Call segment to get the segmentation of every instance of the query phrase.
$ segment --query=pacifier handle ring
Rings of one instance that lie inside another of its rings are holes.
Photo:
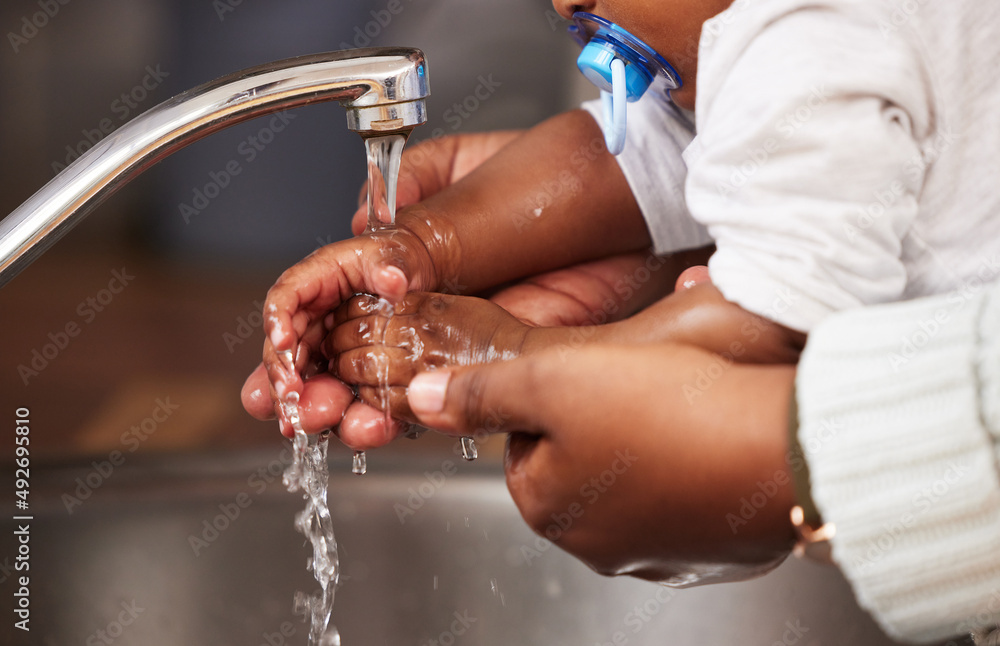
[[[612,92],[601,91],[603,108],[605,141],[610,154],[619,155],[624,150],[627,125],[627,104],[625,62],[618,58],[614,58],[610,64],[612,80]]]

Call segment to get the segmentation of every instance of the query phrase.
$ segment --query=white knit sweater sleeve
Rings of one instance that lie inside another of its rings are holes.
[[[969,285],[966,290],[948,295],[836,314],[812,331],[798,371],[799,438],[809,465],[813,498],[825,521],[836,524],[833,557],[852,585],[860,604],[895,638],[921,642],[942,639],[996,623],[1000,616],[1000,307],[1000,286]]]

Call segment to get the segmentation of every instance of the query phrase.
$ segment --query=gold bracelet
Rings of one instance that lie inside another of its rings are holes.
[[[796,536],[796,543],[793,549],[793,554],[800,558],[805,558],[826,564],[833,564],[831,540],[836,532],[835,524],[828,522],[811,523],[806,517],[805,511],[801,505],[796,505],[791,509],[790,517]]]
[[[806,558],[827,564],[833,564],[831,541],[835,533],[835,524],[823,522],[811,496],[811,486],[808,465],[798,439],[798,413],[795,384],[793,383],[789,408],[789,451],[802,457],[801,468],[792,472],[793,485],[798,503],[791,509],[790,516],[797,540],[792,552],[799,558]]]

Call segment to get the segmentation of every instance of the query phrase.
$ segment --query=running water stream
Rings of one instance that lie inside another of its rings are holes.
[[[285,415],[294,428],[293,461],[284,472],[283,481],[290,492],[301,491],[306,502],[305,509],[295,516],[295,528],[311,542],[312,556],[307,559],[307,569],[312,571],[320,587],[319,591],[311,595],[301,592],[295,593],[294,613],[303,615],[305,620],[310,622],[309,646],[341,646],[340,636],[335,627],[329,625],[336,587],[339,580],[339,555],[327,501],[328,474],[327,451],[327,433],[308,435],[304,432],[299,415],[299,393],[292,391],[283,404]],[[293,370],[294,364],[289,350],[283,358]]]
[[[368,218],[366,233],[382,230],[391,230],[395,228],[396,197],[397,184],[403,149],[410,132],[406,132],[369,136],[365,137],[368,174],[367,210]],[[387,355],[383,354],[386,360],[378,364],[377,371],[380,383],[380,403],[385,414],[386,427],[391,426],[389,371]],[[384,351],[389,323],[394,313],[393,304],[380,297],[378,306],[377,327],[372,338],[376,338]],[[475,460],[478,454],[473,438],[463,436],[461,443],[463,457],[467,460]],[[353,473],[362,474],[366,472],[366,460],[364,452],[355,452]]]
[[[368,182],[367,201],[367,225],[365,234],[381,230],[391,230],[395,228],[396,195],[398,177],[402,153],[410,131],[363,137],[366,149]],[[394,306],[389,301],[379,298],[377,324],[373,337],[384,347],[389,321],[394,313]],[[387,427],[392,424],[389,403],[388,362],[378,365],[378,375],[380,383],[380,403],[385,415],[385,423]],[[362,476],[368,468],[364,451],[355,451],[352,472]]]
[[[297,591],[295,598],[295,612],[310,622],[309,646],[340,646],[341,640],[337,629],[330,624],[335,592],[339,579],[339,557],[327,500],[328,483],[327,442],[328,433],[308,435],[303,431],[299,410],[300,393],[292,391],[282,404],[286,418],[294,429],[293,460],[284,473],[283,482],[290,492],[302,491],[306,502],[305,509],[295,516],[295,528],[311,542],[312,555],[307,561],[307,569],[313,572],[321,590],[311,595]],[[402,153],[409,131],[365,136],[368,173],[368,232],[395,228],[396,189]],[[387,425],[391,424],[387,359],[378,368],[381,404]],[[389,322],[394,313],[394,307],[388,300],[379,299],[380,326],[374,337],[384,347]],[[353,457],[353,472],[360,475],[366,472],[366,457],[364,451],[356,451]],[[462,438],[463,457],[468,460],[476,459],[476,448],[472,438]],[[293,351],[285,351],[281,357],[287,370],[295,371]]]

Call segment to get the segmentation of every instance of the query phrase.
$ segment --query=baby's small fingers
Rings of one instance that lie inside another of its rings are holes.
[[[395,317],[387,319],[379,314],[350,320],[334,328],[327,336],[322,346],[323,351],[327,357],[333,358],[340,354],[356,349],[377,346],[380,351],[380,346],[408,348],[418,341],[419,333],[413,327],[407,317]]]
[[[356,319],[369,316],[379,311],[380,307],[378,298],[369,294],[356,294],[336,308],[333,313],[333,327],[339,326]]]
[[[350,320],[336,326],[330,333],[324,341],[323,350],[327,357],[334,358],[338,355],[351,350],[383,343],[384,342],[382,328],[374,317],[364,317]]]
[[[417,372],[407,349],[395,347],[379,348],[376,352],[371,346],[352,349],[341,352],[336,358],[335,373],[339,379],[350,384],[377,386],[383,383],[391,385],[406,385]]]
[[[419,348],[431,338],[437,336],[436,330],[426,324],[426,320],[421,316],[412,316],[403,311],[387,317],[380,312],[374,314],[353,318],[336,325],[323,341],[322,350],[326,357],[335,358],[340,354],[354,349],[384,346],[407,349],[412,354],[414,348]]]
[[[408,293],[389,310],[378,297],[368,294],[356,294],[335,309],[333,313],[333,325],[338,326],[356,319],[371,316],[381,316],[385,318],[390,318],[394,316],[402,316],[417,312],[426,297],[424,293]]]
[[[326,312],[336,308],[351,291],[366,291],[367,270],[363,245],[367,243],[373,250],[377,248],[371,241],[344,241],[323,247],[282,273],[266,295],[263,311],[265,333],[277,350],[284,351],[293,349],[314,321],[323,318]]]

